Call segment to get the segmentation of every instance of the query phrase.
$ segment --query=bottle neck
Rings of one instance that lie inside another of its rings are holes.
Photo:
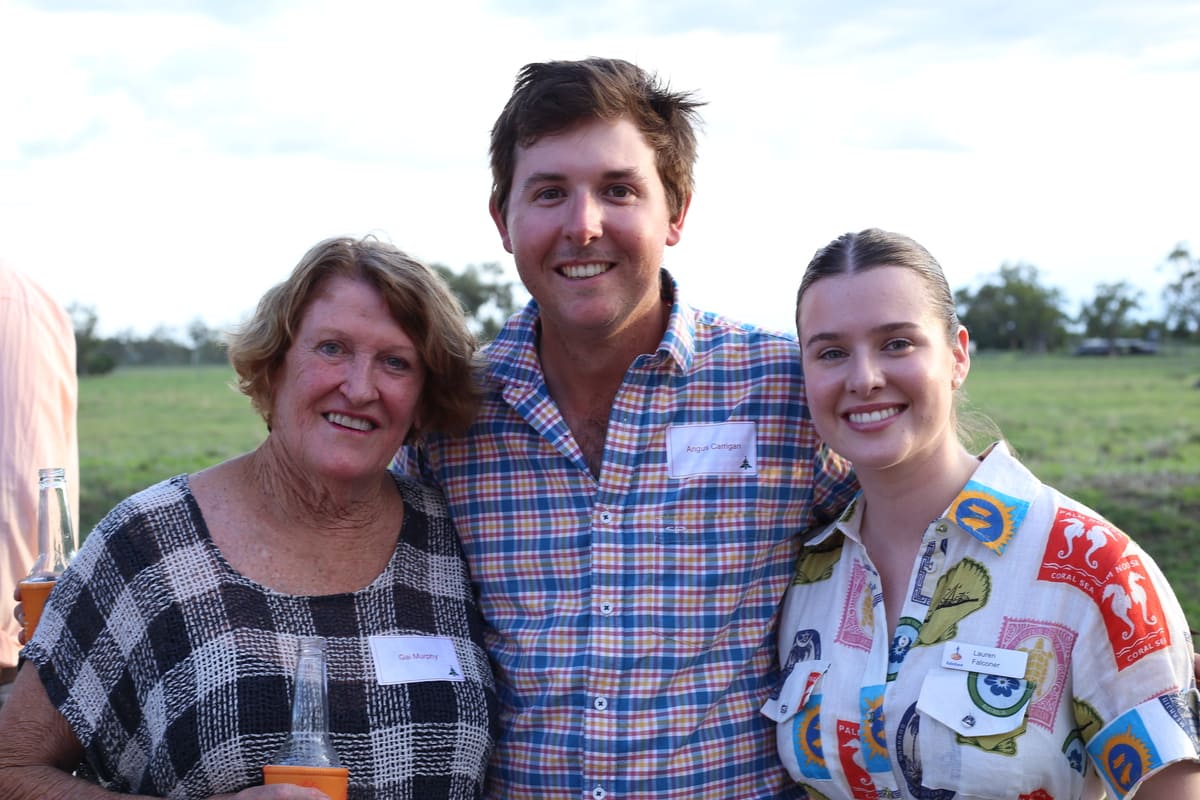
[[[39,475],[38,535],[39,554],[30,573],[31,578],[55,578],[65,570],[76,550],[76,541],[69,508],[66,482],[62,468],[40,470]]]
[[[296,669],[291,720],[291,732],[288,740],[272,763],[284,765],[323,766],[340,767],[340,762],[330,741],[327,681],[324,644],[324,640],[316,637],[303,639]]]

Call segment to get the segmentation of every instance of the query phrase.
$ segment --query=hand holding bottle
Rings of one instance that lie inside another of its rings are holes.
[[[328,800],[329,796],[316,789],[287,784],[277,784],[251,787],[236,793],[212,796],[209,800]]]
[[[14,619],[21,627],[17,634],[18,643],[22,645],[28,642],[25,633],[25,624],[24,605],[22,601],[20,584],[18,584],[13,591],[13,598],[15,602],[13,613]]]

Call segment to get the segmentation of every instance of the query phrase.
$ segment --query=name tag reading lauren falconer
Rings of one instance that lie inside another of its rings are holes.
[[[460,682],[465,679],[452,640],[446,637],[426,636],[371,636],[369,640],[378,682],[382,685],[431,681],[449,681]]]

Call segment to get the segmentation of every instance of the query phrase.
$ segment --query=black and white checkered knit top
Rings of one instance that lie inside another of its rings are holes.
[[[350,798],[480,798],[496,726],[495,688],[481,637],[481,621],[457,538],[440,493],[396,475],[406,511],[397,548],[386,568],[370,585],[354,593],[316,597],[283,595],[235,573],[214,546],[185,476],[172,478],[126,499],[97,526],[54,591],[34,639],[23,654],[36,665],[51,702],[60,710],[85,748],[89,765],[105,787],[118,791],[176,798],[204,798],[261,783],[261,768],[280,747],[288,730],[298,636],[326,636],[332,741],[350,775]],[[379,684],[367,637],[394,634],[450,638],[467,680]]]

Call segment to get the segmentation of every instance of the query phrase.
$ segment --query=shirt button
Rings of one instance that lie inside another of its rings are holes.
[[[594,699],[593,706],[597,711],[605,711],[608,706],[608,701],[606,697],[600,696]]]
[[[936,527],[937,533],[941,534],[945,534],[948,530],[948,526],[944,523],[939,523]]]
[[[612,516],[611,512],[606,511],[601,513],[600,518],[603,523],[608,523],[612,521]]]
[[[591,796],[596,800],[603,800],[607,795],[607,793],[603,787],[598,785],[592,789]]]
[[[601,603],[600,607],[600,611],[602,615],[606,616],[610,616],[614,610],[614,605],[610,602],[606,601]]]

